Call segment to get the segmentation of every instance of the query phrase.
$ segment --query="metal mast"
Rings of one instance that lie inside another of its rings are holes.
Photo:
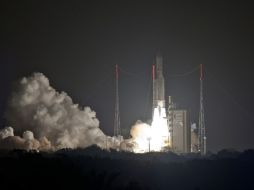
[[[199,122],[198,139],[199,137],[198,149],[202,155],[205,155],[206,153],[206,143],[205,126],[204,112],[203,97],[203,80],[204,76],[203,69],[203,64],[200,64],[200,105],[199,118]]]
[[[116,80],[116,84],[115,82],[116,86],[115,85],[116,89],[115,94],[116,99],[115,102],[116,100],[115,105],[115,110],[114,125],[114,136],[118,136],[121,135],[120,122],[119,106],[119,93],[118,84],[119,74],[118,65],[116,64],[115,68]]]

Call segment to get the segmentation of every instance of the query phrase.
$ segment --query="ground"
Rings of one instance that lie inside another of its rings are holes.
[[[254,150],[248,150],[242,153],[231,151],[224,151],[204,157],[197,155],[187,155],[179,156],[172,153],[156,153],[138,154],[110,151],[112,152],[103,151],[95,147],[91,147],[87,149],[63,150],[54,153],[36,152],[28,152],[19,150],[11,151],[1,151],[0,156],[1,163],[0,168],[1,189],[79,189],[188,189],[192,190],[205,189],[254,189],[254,183],[252,179],[252,175],[254,170]]]

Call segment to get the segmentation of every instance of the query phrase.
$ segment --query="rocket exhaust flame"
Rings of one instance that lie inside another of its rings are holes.
[[[161,109],[158,107],[154,109],[153,120],[151,125],[146,124],[139,121],[133,126],[131,130],[131,134],[136,145],[133,150],[136,153],[153,152],[162,151],[167,147],[171,146],[170,141],[170,134],[168,130],[168,128],[166,116],[166,109],[164,108]]]

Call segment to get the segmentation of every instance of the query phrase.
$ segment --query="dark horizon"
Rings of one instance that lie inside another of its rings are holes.
[[[188,75],[180,76],[203,63],[205,68],[204,89],[204,101],[208,151],[216,151],[226,148],[232,148],[239,150],[254,148],[253,108],[254,104],[253,71],[254,13],[250,4],[224,1],[197,1],[193,2],[165,1],[131,1],[125,2],[113,1],[68,3],[64,2],[59,3],[48,1],[42,3],[29,1],[23,2],[2,2],[0,14],[2,23],[0,53],[1,66],[0,71],[0,102],[1,128],[4,124],[4,112],[8,97],[11,92],[11,84],[24,76],[28,76],[35,72],[42,72],[48,77],[52,86],[57,90],[67,92],[75,103],[85,106],[90,106],[97,114],[102,131],[109,135],[113,135],[114,105],[114,65],[118,64],[122,69],[119,83],[121,127],[127,129],[139,119],[144,121],[148,120],[152,105],[151,84],[151,68],[159,49],[163,56],[166,98],[171,95],[176,103],[181,107],[190,110],[192,122],[198,122],[199,96],[199,74],[198,70]]]

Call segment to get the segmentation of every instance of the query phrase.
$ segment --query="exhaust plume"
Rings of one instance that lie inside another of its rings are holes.
[[[80,108],[78,104],[74,104],[71,98],[64,92],[59,93],[52,87],[50,85],[48,78],[41,73],[35,73],[29,77],[25,77],[18,82],[15,89],[10,98],[6,114],[7,120],[12,127],[7,127],[1,130],[0,133],[1,147],[29,149],[52,149],[86,147],[95,144],[102,148],[105,148],[105,139],[107,139],[107,147],[111,146],[114,140],[110,137],[106,137],[99,127],[99,121],[96,117],[96,113],[88,107]],[[14,130],[18,136],[14,136]]]

